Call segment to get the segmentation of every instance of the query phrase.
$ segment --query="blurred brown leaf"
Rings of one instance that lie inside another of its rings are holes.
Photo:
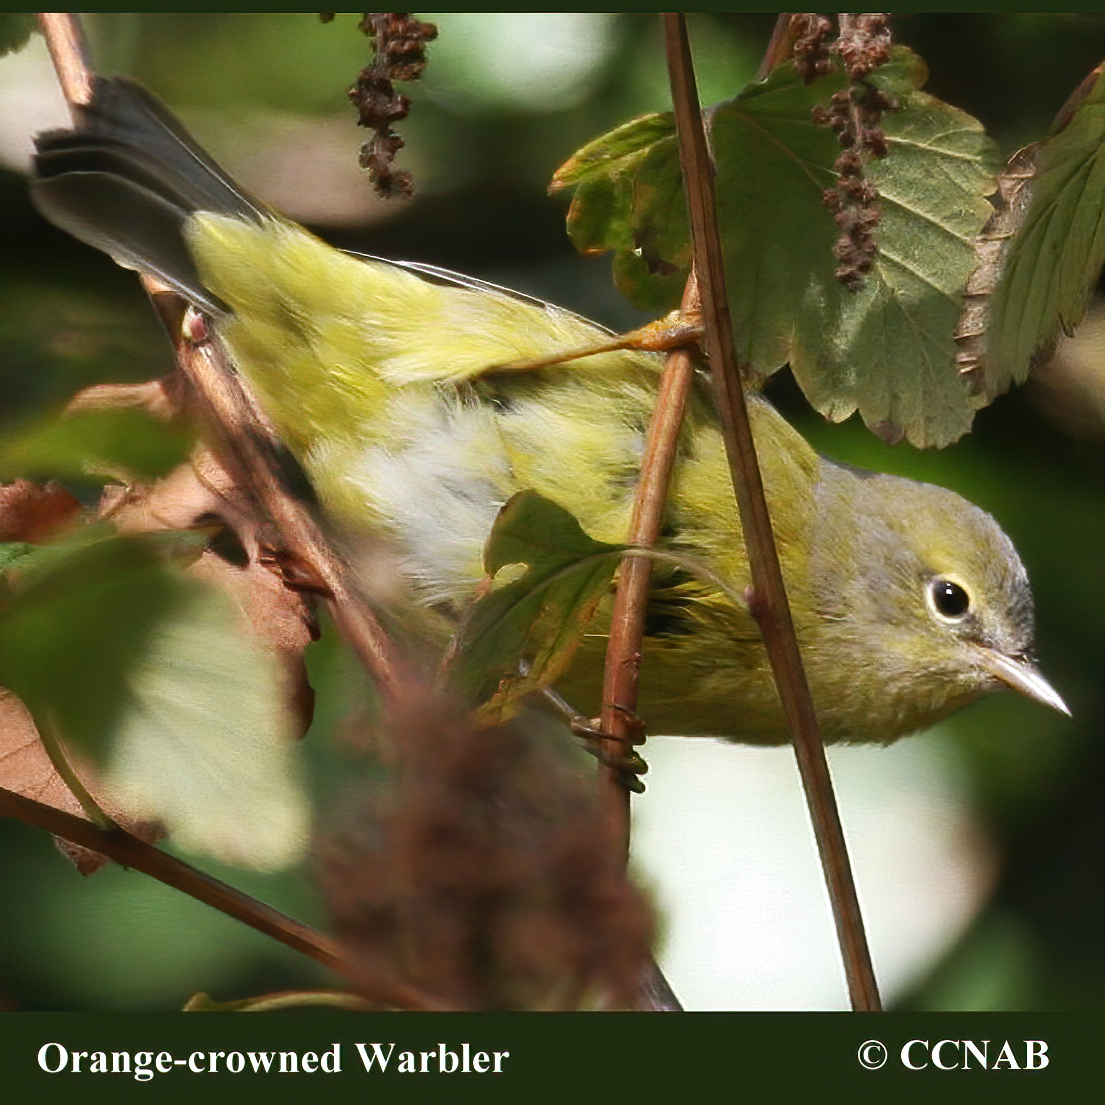
[[[278,577],[259,564],[253,520],[224,469],[209,452],[202,450],[154,484],[106,485],[98,513],[121,533],[139,533],[163,530],[209,528],[213,536],[208,546],[187,571],[228,593],[238,611],[243,631],[278,656],[284,673],[287,702],[302,734],[310,726],[313,698],[301,655],[313,632],[313,614],[304,597],[287,589]],[[52,765],[28,711],[17,696],[0,688],[0,786],[82,817],[85,811]],[[82,504],[59,484],[41,486],[22,479],[0,488],[0,541],[43,543],[77,523]],[[104,385],[82,391],[70,405],[70,410],[140,407],[162,421],[179,416],[186,403],[176,376],[140,385]],[[157,826],[121,817],[108,796],[100,792],[91,766],[77,761],[70,750],[68,754],[82,781],[102,809],[132,833],[150,842],[164,835]],[[91,874],[106,862],[104,856],[60,840],[58,845],[83,874]]]
[[[24,479],[19,479],[8,485],[0,485],[0,542],[26,542],[32,544],[43,543],[77,521],[81,508],[80,501],[58,484],[51,482],[43,486]]]
[[[188,465],[182,465],[154,485],[113,490],[101,506],[101,513],[110,518],[119,532],[130,533],[209,526],[213,540],[187,572],[220,588],[232,599],[239,613],[244,630],[265,648],[278,656],[283,670],[289,706],[297,718],[300,734],[305,733],[311,722],[313,696],[303,662],[303,651],[315,632],[313,610],[307,597],[286,587],[279,577],[260,563],[256,528],[225,470],[211,453],[201,450]]]
[[[372,997],[372,978],[398,976],[457,1009],[565,1009],[630,1006],[648,961],[653,921],[642,896],[627,880],[593,800],[593,778],[569,754],[575,751],[545,719],[524,716],[498,728],[477,728],[440,696],[424,692],[417,701],[410,698],[388,728],[397,759],[393,790],[380,808],[363,801],[358,820],[329,842],[323,853],[324,886],[339,935],[365,967],[365,995]]]

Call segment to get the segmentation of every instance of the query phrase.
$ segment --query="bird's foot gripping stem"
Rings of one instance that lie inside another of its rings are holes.
[[[616,704],[613,708],[624,717],[626,736],[618,736],[603,729],[599,718],[587,719],[554,690],[546,689],[544,695],[565,718],[572,733],[583,741],[584,748],[604,765],[617,772],[619,782],[632,793],[644,793],[645,785],[639,776],[648,772],[648,765],[633,747],[645,742],[645,724],[631,711]]]

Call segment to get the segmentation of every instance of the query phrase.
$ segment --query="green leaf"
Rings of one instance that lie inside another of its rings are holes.
[[[634,119],[581,148],[555,173],[550,191],[591,181],[604,181],[611,175],[632,167],[633,163],[657,142],[674,138],[676,131],[671,113],[655,113]]]
[[[309,812],[300,781],[292,729],[286,710],[278,659],[247,638],[236,612],[222,592],[184,579],[184,601],[157,626],[142,657],[127,674],[130,701],[116,733],[112,753],[104,777],[113,800],[136,819],[155,819],[165,824],[175,841],[188,850],[211,854],[227,862],[265,869],[279,869],[299,859],[306,840]]]
[[[29,40],[36,27],[35,15],[31,13],[0,13],[0,57],[20,50]]]
[[[1082,318],[1105,259],[1105,72],[1101,73],[1069,117],[1065,112],[1056,130],[1039,146],[1027,213],[1006,254],[1004,272],[991,303],[985,355],[985,390],[993,396],[1026,379],[1034,353],[1049,346],[1063,332],[1069,333]]]
[[[36,718],[49,711],[66,738],[96,759],[105,756],[108,739],[126,706],[126,671],[141,658],[154,628],[179,599],[173,576],[158,554],[158,544],[138,537],[107,537],[97,528],[59,545],[44,547],[23,557],[11,582],[11,592],[0,610],[0,684],[16,692]]]
[[[570,186],[577,188],[567,218],[568,235],[582,254],[615,250],[614,269],[615,284],[639,307],[660,312],[679,302],[692,258],[673,116],[669,114],[647,116],[630,122],[581,149],[555,174],[551,191]]]
[[[35,552],[36,546],[25,542],[8,542],[0,544],[0,573],[6,572],[11,567],[25,557]]]
[[[789,362],[811,402],[829,418],[841,421],[858,408],[866,423],[886,438],[904,434],[917,445],[946,445],[968,429],[976,406],[958,373],[953,339],[968,279],[975,266],[974,239],[988,219],[995,172],[991,143],[976,120],[919,90],[926,76],[923,62],[901,47],[872,79],[900,105],[883,119],[889,153],[867,169],[880,192],[882,217],[875,233],[881,251],[862,291],[853,294],[836,280],[832,246],[840,233],[821,196],[836,181],[835,162],[841,150],[832,129],[814,124],[810,111],[845,84],[839,72],[806,86],[789,62],[709,112],[728,288],[739,354],[757,373],[768,375]],[[689,234],[675,143],[657,120],[625,136],[618,130],[581,151],[566,167],[565,183],[580,182],[569,218],[575,240],[586,248],[615,249],[614,274],[618,288],[639,306],[665,311],[677,306],[690,264]]]
[[[919,90],[927,75],[921,62],[908,51],[896,50],[894,62],[879,71],[874,82],[900,102],[900,109],[884,116],[889,154],[869,164],[868,174],[880,193],[881,220],[875,230],[880,252],[863,290],[853,293],[825,274],[809,283],[806,304],[820,301],[825,311],[801,311],[790,365],[812,404],[833,421],[841,421],[858,408],[866,424],[888,441],[903,435],[918,447],[943,447],[968,431],[978,406],[960,377],[953,338],[961,312],[967,283],[978,261],[973,243],[994,210],[986,198],[993,190],[997,166],[992,142],[975,119]]]
[[[179,573],[171,560],[203,538],[177,533],[120,537],[92,531],[61,545],[42,548],[20,560],[0,612],[0,684],[17,693],[37,720],[92,760],[100,768],[101,792],[111,805],[136,820],[159,820],[183,847],[254,867],[278,867],[296,858],[305,836],[306,808],[296,780],[277,660],[246,637],[236,612],[221,593]]]
[[[21,476],[32,478],[86,478],[90,476],[111,476],[129,481],[158,479],[188,458],[195,438],[188,430],[156,421],[144,412],[133,409],[99,409],[79,411],[62,417],[50,416],[8,435],[0,444],[0,480]]]
[[[510,715],[519,699],[554,682],[566,669],[600,600],[605,595],[624,548],[591,539],[568,511],[533,491],[522,491],[511,498],[498,515],[485,548],[484,565],[490,581],[507,566],[526,565],[522,575],[495,587],[471,603],[457,632],[449,668],[454,685],[481,706],[481,717],[492,722]],[[518,666],[523,659],[528,667],[524,676]]]

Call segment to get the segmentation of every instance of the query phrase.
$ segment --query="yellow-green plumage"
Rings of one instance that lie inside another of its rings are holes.
[[[233,310],[220,332],[284,437],[300,455],[326,506],[348,524],[386,531],[398,541],[427,599],[462,607],[480,580],[482,547],[497,511],[515,492],[529,487],[572,511],[592,537],[612,543],[624,540],[661,358],[641,352],[607,353],[532,372],[494,374],[489,368],[601,343],[601,331],[573,315],[490,290],[436,285],[392,265],[345,256],[295,226],[274,220],[259,224],[200,214],[186,230],[203,282]],[[985,692],[993,677],[943,660],[921,588],[926,566],[935,574],[970,567],[973,578],[992,582],[1005,603],[1025,585],[1013,548],[989,517],[943,489],[853,472],[820,459],[764,399],[751,396],[751,415],[788,590],[823,727],[829,739],[889,739],[914,730]],[[718,590],[660,566],[643,661],[641,713],[654,728],[776,742],[787,738],[757,627],[748,611]],[[669,544],[708,565],[738,594],[751,582],[722,442],[706,394],[698,393],[688,413],[666,517]],[[598,712],[605,639],[601,614],[562,688],[579,707]],[[863,538],[872,539],[893,585],[883,589],[853,575],[866,559]],[[924,532],[929,547],[910,557],[910,530]]]
[[[605,333],[575,315],[475,282],[441,279],[389,263],[344,255],[295,226],[210,182],[195,184],[195,157],[180,159],[162,129],[178,143],[192,142],[172,119],[141,127],[154,149],[137,175],[132,154],[108,175],[104,187],[124,189],[130,202],[167,203],[169,228],[188,248],[183,266],[172,242],[145,250],[116,225],[88,231],[78,152],[41,143],[38,202],[52,219],[134,267],[150,267],[218,316],[213,326],[286,442],[302,461],[327,509],[344,527],[385,533],[396,543],[425,602],[459,610],[482,579],[482,547],[498,510],[516,492],[529,487],[571,511],[592,538],[623,542],[662,360],[643,352],[608,353],[525,373],[493,368],[600,344]],[[1006,682],[1055,706],[1062,704],[1027,662],[1033,617],[1025,572],[1010,542],[989,516],[946,490],[840,467],[819,457],[763,398],[750,395],[750,413],[795,625],[826,738],[885,741],[903,736]],[[740,740],[777,743],[787,736],[756,624],[747,609],[684,571],[656,566],[643,657],[639,711],[653,732],[708,733]],[[689,405],[665,518],[664,542],[705,565],[739,595],[749,583],[747,561],[709,388],[700,382]],[[598,713],[605,639],[602,609],[560,689],[579,709]],[[96,127],[117,143],[128,113],[147,118],[135,87],[115,81],[81,139],[103,162]],[[960,588],[970,608],[945,617],[933,596],[937,586]],[[149,197],[148,178],[156,170],[160,182]]]

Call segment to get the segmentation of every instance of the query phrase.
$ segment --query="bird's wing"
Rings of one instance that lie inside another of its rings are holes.
[[[360,259],[390,265],[415,273],[432,282],[443,286],[467,289],[474,292],[506,296],[534,307],[547,311],[554,311],[573,318],[601,334],[612,335],[613,331],[583,316],[535,296],[471,276],[426,263],[406,261],[396,261],[372,255],[349,251],[349,255]]]

